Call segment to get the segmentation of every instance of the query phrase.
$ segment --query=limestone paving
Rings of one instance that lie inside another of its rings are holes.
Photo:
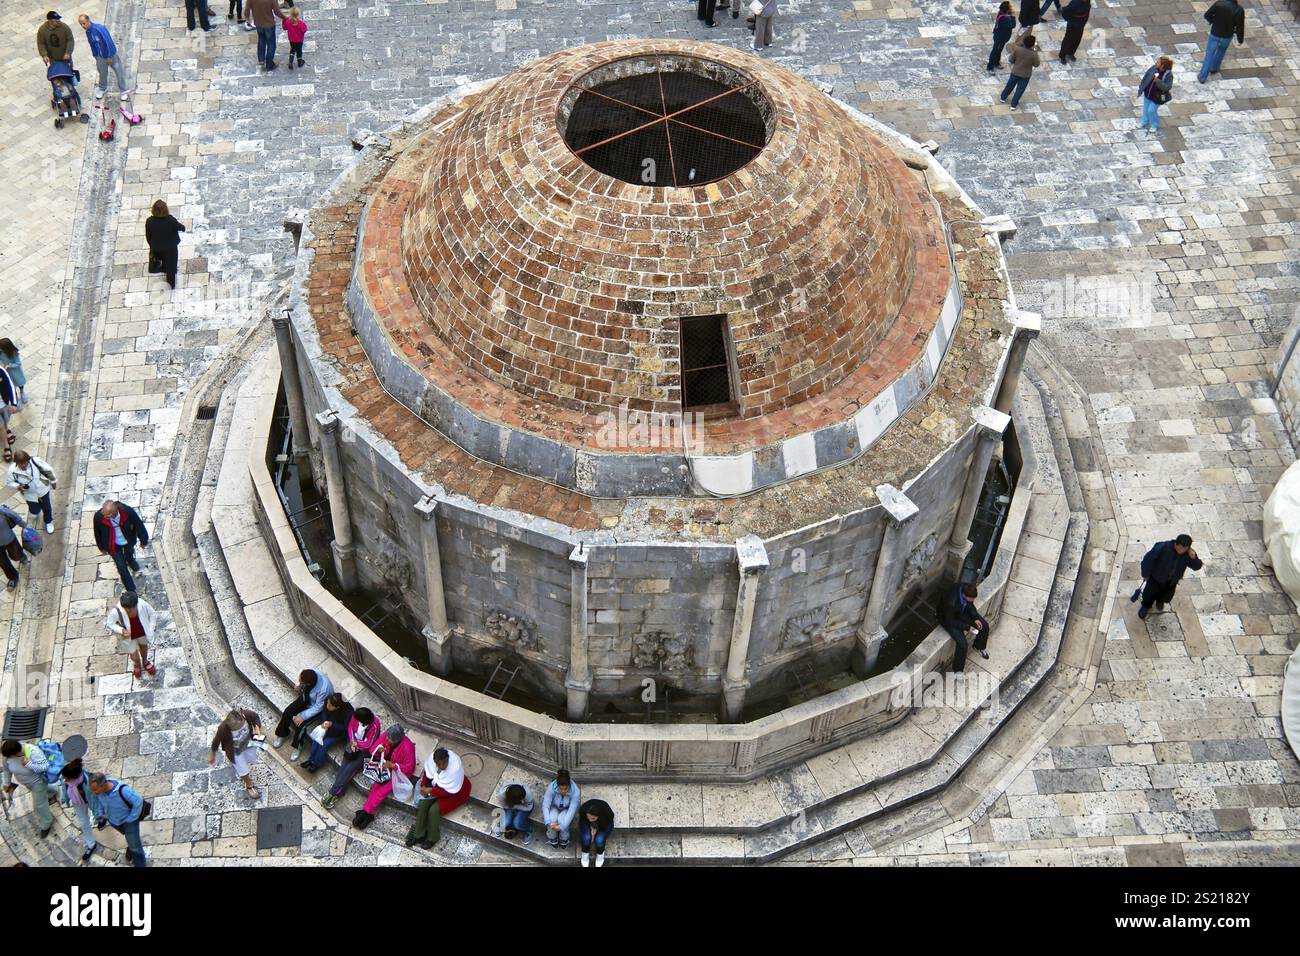
[[[1079,663],[1094,679],[1075,707],[1017,742],[1012,772],[988,781],[968,815],[955,818],[920,805],[905,826],[888,819],[816,845],[792,863],[1145,865],[1293,862],[1300,856],[1300,766],[1281,738],[1277,712],[1282,666],[1295,641],[1297,616],[1264,561],[1261,502],[1295,453],[1268,394],[1268,364],[1296,297],[1297,23],[1280,2],[1249,7],[1246,45],[1231,47],[1221,75],[1197,85],[1203,4],[1185,0],[1097,3],[1076,64],[1046,58],[1017,114],[995,103],[1001,80],[984,76],[988,19],[948,0],[783,3],[770,57],[833,87],[835,95],[920,140],[935,139],[952,171],[986,212],[1009,214],[1020,230],[1005,248],[1020,305],[1043,314],[1043,333],[1029,360],[1082,396],[1064,437],[1097,539],[1115,554],[1115,575],[1099,565],[1080,572],[1109,585],[1076,601],[1077,619],[1100,629],[1099,659]],[[19,421],[39,454],[45,422],[83,386],[89,405],[60,494],[75,518],[40,559],[31,585],[0,603],[6,642],[6,692],[15,692],[18,663],[49,661],[65,674],[97,673],[90,710],[56,709],[51,734],[86,733],[94,763],[170,805],[144,832],[157,864],[253,858],[253,815],[227,769],[208,770],[205,748],[221,702],[198,685],[179,635],[162,637],[158,681],[133,681],[100,625],[117,580],[95,551],[85,516],[109,493],[135,503],[155,526],[177,438],[193,425],[179,416],[188,391],[290,272],[292,243],[281,230],[285,212],[321,190],[350,153],[356,131],[384,128],[441,93],[569,45],[624,36],[702,37],[688,4],[544,6],[507,0],[350,6],[328,1],[309,11],[305,70],[256,74],[251,35],[223,26],[205,38],[185,35],[183,10],[167,0],[122,0],[106,11],[140,88],[134,106],[147,120],[109,145],[50,125],[46,85],[31,37],[46,6],[20,0],[4,7],[1,47],[19,137],[6,142],[5,333],[23,344],[28,376],[44,399]],[[112,274],[93,322],[93,364],[70,369],[61,294],[67,251],[90,236],[112,255]],[[1184,583],[1172,610],[1140,623],[1127,600],[1145,547],[1182,530],[1191,534],[1207,568]],[[308,799],[303,850],[281,862],[391,863],[405,859],[401,847],[316,813]],[[160,196],[186,225],[181,290],[171,297],[144,273],[143,215]],[[1136,80],[1158,52],[1174,56],[1179,80],[1157,137],[1137,130]],[[125,170],[110,206],[78,214],[75,169],[87,150],[124,150]],[[61,820],[56,838],[37,843],[21,796],[2,851],[32,862],[67,862],[76,836]],[[305,799],[296,775],[272,757],[255,771],[269,805]],[[706,39],[739,48],[750,40],[740,21],[724,20]],[[142,590],[170,618],[167,595],[147,554]],[[1052,19],[1037,31],[1050,55],[1060,32]],[[656,791],[647,791],[635,811],[653,817]]]

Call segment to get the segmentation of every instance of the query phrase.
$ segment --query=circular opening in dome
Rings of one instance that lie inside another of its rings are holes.
[[[602,173],[634,185],[681,187],[698,186],[724,178],[752,161],[768,143],[774,118],[773,108],[756,80],[716,61],[674,55],[616,60],[589,73],[571,87],[562,100],[558,124],[566,144],[583,162]]]

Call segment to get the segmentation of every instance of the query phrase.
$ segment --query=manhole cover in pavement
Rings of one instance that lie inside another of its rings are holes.
[[[483,770],[484,764],[481,756],[475,753],[462,754],[462,764],[465,774],[469,777],[475,777]]]
[[[1176,614],[1169,612],[1153,612],[1147,619],[1148,632],[1152,641],[1159,642],[1180,642],[1184,640],[1184,633]]]
[[[257,811],[257,836],[256,845],[259,850],[275,848],[300,846],[302,838],[302,806],[287,807],[262,809]]]

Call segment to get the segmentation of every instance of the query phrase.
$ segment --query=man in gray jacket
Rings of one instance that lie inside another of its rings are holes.
[[[40,748],[32,744],[24,745],[17,740],[5,739],[0,746],[0,757],[3,761],[2,770],[3,787],[6,797],[14,791],[19,783],[31,792],[34,808],[41,826],[40,837],[45,839],[52,827],[53,819],[49,804],[50,793],[46,777],[48,760]]]

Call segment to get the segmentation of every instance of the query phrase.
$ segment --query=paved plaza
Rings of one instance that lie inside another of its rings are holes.
[[[791,864],[920,865],[932,864],[1199,865],[1300,862],[1300,765],[1282,738],[1278,695],[1300,619],[1271,574],[1262,538],[1262,504],[1295,453],[1270,396],[1271,366],[1300,294],[1296,183],[1300,143],[1300,20],[1278,0],[1248,5],[1245,45],[1232,45],[1220,75],[1198,85],[1205,0],[1096,0],[1077,63],[1058,64],[1059,14],[1035,31],[1046,54],[1017,113],[996,102],[1003,80],[985,75],[992,7],[941,0],[780,0],[776,42],[763,55],[833,89],[833,95],[917,140],[939,143],[938,157],[988,215],[1007,214],[1019,229],[1004,247],[1018,305],[1044,317],[1021,392],[1048,396],[1047,424],[1070,458],[1061,475],[1071,510],[1088,515],[1088,542],[1065,629],[1090,650],[1074,663],[1087,680],[1058,692],[1055,717],[1015,736],[983,793],[948,798],[947,813],[838,832],[784,859]],[[145,551],[141,591],[164,615],[157,680],[133,680],[102,625],[117,574],[95,549],[89,517],[109,495],[135,504],[152,529],[165,529],[171,489],[186,479],[196,382],[235,351],[293,272],[294,243],[283,222],[316,200],[354,153],[353,139],[388,128],[441,95],[564,47],[607,39],[668,36],[748,47],[743,18],[706,29],[687,0],[640,5],[509,0],[306,0],[305,68],[288,71],[283,37],[276,72],[256,71],[254,35],[227,23],[221,3],[213,32],[187,34],[180,0],[101,0],[59,10],[73,28],[87,105],[95,73],[75,14],[107,18],[146,121],[103,144],[84,125],[55,130],[34,36],[49,1],[12,0],[0,9],[0,59],[7,95],[0,203],[0,333],[21,344],[33,404],[16,420],[21,444],[57,467],[56,530],[20,591],[0,594],[6,707],[27,674],[95,678],[93,699],[54,709],[48,736],[86,735],[95,767],[126,779],[157,808],[143,830],[155,864],[257,861],[281,865],[402,863],[418,859],[380,825],[362,834],[320,808],[301,772],[276,754],[253,770],[265,806],[305,805],[302,849],[257,851],[253,808],[225,765],[207,768],[207,743],[229,700],[267,710],[239,685],[212,612],[171,605],[203,566],[163,566]],[[1187,531],[1207,566],[1182,584],[1173,611],[1140,622],[1129,600],[1147,547]],[[0,821],[0,862],[74,863],[79,854],[76,822],[57,813],[55,835],[36,841],[21,788],[12,820]],[[147,274],[143,219],[159,197],[186,226],[177,293]],[[1137,81],[1158,54],[1175,59],[1175,95],[1155,136],[1138,129]],[[454,863],[521,861],[455,832],[418,860]],[[820,764],[823,791],[866,773],[848,757]],[[108,830],[94,866],[120,863],[121,840]]]

